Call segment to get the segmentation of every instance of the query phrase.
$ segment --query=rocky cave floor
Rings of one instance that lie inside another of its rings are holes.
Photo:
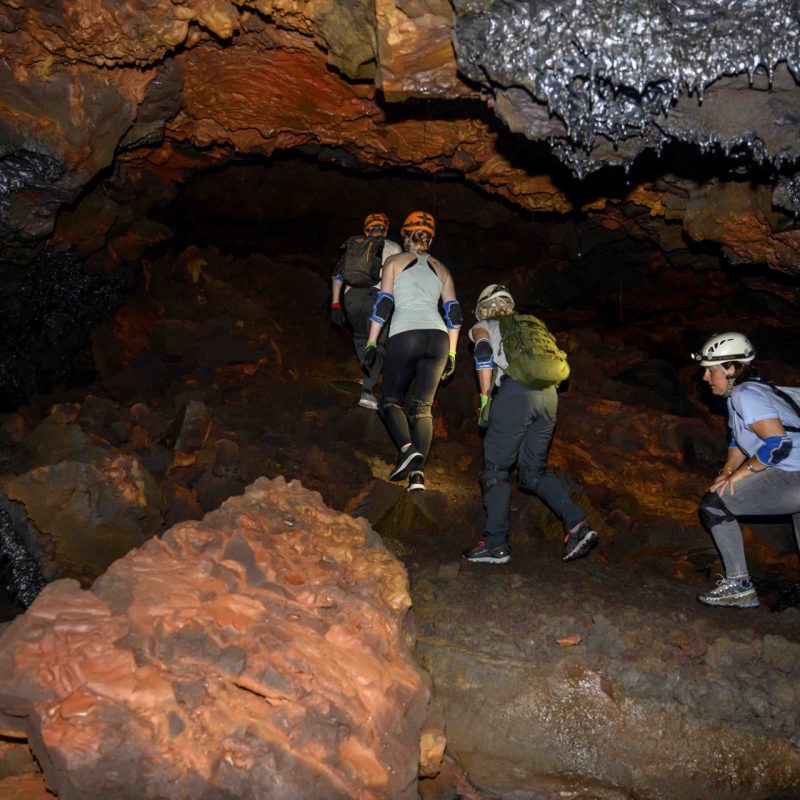
[[[785,547],[754,547],[750,560],[763,597],[760,609],[743,611],[701,608],[695,594],[711,585],[719,566],[709,539],[699,527],[620,509],[598,485],[570,483],[602,535],[600,545],[585,560],[562,564],[559,527],[537,500],[514,489],[512,561],[504,566],[470,565],[459,554],[479,536],[483,510],[478,485],[482,446],[473,415],[476,396],[466,338],[461,337],[457,379],[440,390],[435,410],[436,434],[426,475],[428,491],[409,494],[386,480],[396,453],[376,413],[357,407],[359,373],[349,337],[327,323],[327,280],[296,261],[253,256],[238,260],[208,248],[164,256],[123,312],[97,336],[83,360],[110,365],[90,386],[63,389],[2,417],[4,483],[19,471],[19,453],[54,404],[80,425],[97,448],[136,455],[159,483],[164,496],[163,527],[205,513],[261,475],[298,479],[334,508],[366,516],[409,571],[413,604],[411,626],[420,643],[447,640],[455,649],[574,672],[589,669],[644,703],[684,703],[699,717],[760,728],[764,735],[797,737],[795,709],[800,699],[791,681],[800,634],[800,611],[797,607],[798,559],[783,529]],[[0,795],[6,798],[47,796],[31,761],[21,757],[21,743],[0,740]],[[189,399],[205,404],[212,424],[193,453],[176,454],[169,446],[169,426]],[[424,797],[486,797],[450,761],[439,779],[421,782]],[[543,779],[535,797],[611,797],[573,777],[558,784]],[[563,403],[557,440],[571,431],[570,405]],[[705,476],[689,476],[701,493]],[[600,454],[598,469],[615,470]]]

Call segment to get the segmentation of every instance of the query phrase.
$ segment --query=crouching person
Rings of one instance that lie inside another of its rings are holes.
[[[710,606],[753,608],[760,606],[756,590],[750,579],[738,517],[753,515],[794,515],[795,532],[800,518],[800,408],[785,387],[775,387],[756,378],[752,364],[756,351],[747,337],[737,331],[713,335],[693,357],[703,369],[703,378],[714,395],[727,398],[731,438],[726,461],[701,502],[700,517],[709,530],[721,556],[725,573],[714,588],[697,596],[699,603]]]
[[[566,358],[543,323],[535,317],[514,314],[514,299],[503,285],[490,285],[480,293],[476,306],[477,322],[470,331],[480,392],[479,423],[488,427],[484,442],[484,466],[481,476],[486,516],[483,534],[476,546],[463,551],[464,557],[470,562],[504,564],[510,560],[509,536],[511,493],[509,471],[517,464],[519,487],[537,495],[561,521],[565,531],[562,561],[570,561],[587,555],[598,543],[598,535],[587,522],[585,512],[574,503],[560,478],[546,469],[549,449],[556,425],[558,398],[556,386],[570,374]]]

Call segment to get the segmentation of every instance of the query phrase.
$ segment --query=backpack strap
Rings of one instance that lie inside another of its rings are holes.
[[[789,404],[800,419],[800,405],[787,393],[783,391],[773,383],[759,379],[751,379],[744,383],[751,382],[763,385],[768,387],[779,397]],[[785,430],[791,432],[800,432],[800,427],[783,425]]]

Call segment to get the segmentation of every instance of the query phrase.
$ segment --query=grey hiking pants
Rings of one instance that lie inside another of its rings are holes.
[[[800,471],[791,472],[775,467],[770,467],[753,475],[749,475],[736,483],[732,495],[727,492],[723,498],[715,492],[708,492],[700,503],[700,518],[707,526],[718,549],[724,565],[727,578],[748,578],[748,572],[741,529],[737,518],[741,516],[781,515],[800,515]],[[797,537],[800,517],[794,516],[795,533]]]
[[[354,345],[359,363],[361,363],[365,345],[368,341],[371,324],[370,317],[377,298],[378,289],[374,287],[360,288],[350,286],[344,294],[343,304],[346,317],[353,330]],[[388,332],[388,323],[382,328],[377,341],[377,357],[369,374],[364,376],[363,385],[365,391],[373,392],[380,375]]]
[[[520,487],[537,495],[561,520],[565,530],[569,530],[585,519],[585,512],[573,502],[562,481],[556,474],[546,471],[547,456],[556,425],[558,398],[555,387],[544,390],[528,390],[505,376],[492,402],[488,429],[484,442],[484,467],[481,477],[486,513],[484,536],[487,546],[493,547],[507,543],[509,534],[511,489],[508,479],[509,471],[516,463],[518,467],[518,479]]]

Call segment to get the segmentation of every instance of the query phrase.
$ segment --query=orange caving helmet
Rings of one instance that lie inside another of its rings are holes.
[[[364,221],[363,228],[365,234],[371,228],[379,225],[384,227],[388,232],[389,222],[387,215],[381,212],[375,212],[367,215]]]
[[[408,215],[401,229],[401,233],[411,232],[420,230],[425,231],[433,237],[435,236],[435,221],[433,217],[430,213],[422,211],[415,211]]]

